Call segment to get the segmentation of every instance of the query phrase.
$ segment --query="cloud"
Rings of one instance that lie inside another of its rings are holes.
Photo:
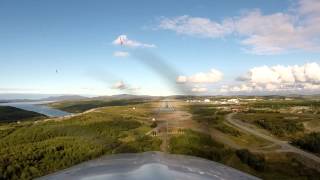
[[[117,37],[112,43],[115,45],[120,45],[128,47],[139,47],[148,48],[152,48],[157,47],[153,44],[141,43],[141,42],[134,40],[128,39],[127,35],[121,35]]]
[[[137,91],[141,89],[139,86],[131,86],[127,84],[122,81],[117,81],[119,82],[114,83],[112,87],[111,87],[112,89],[125,90],[131,92]]]
[[[186,83],[187,81],[187,77],[185,76],[181,76],[181,75],[177,77],[176,82],[179,83]]]
[[[130,55],[129,52],[123,51],[115,51],[113,54],[113,56],[118,57],[128,57]]]
[[[320,82],[320,66],[318,63],[312,62],[314,63],[308,63],[301,66],[296,65],[292,66],[285,66],[279,65],[270,67],[268,66],[255,67],[249,70],[246,75],[245,75],[243,80],[246,81],[257,84],[262,84],[273,83],[277,84],[288,83],[314,83],[319,84]]]
[[[122,90],[127,89],[127,86],[123,81],[119,81],[115,83],[112,87],[113,89],[117,89]]]
[[[298,0],[294,8],[289,9],[285,12],[278,12],[265,15],[258,9],[251,10],[238,16],[228,17],[219,22],[207,18],[199,17],[193,17],[185,15],[171,18],[164,18],[160,21],[159,26],[160,29],[171,30],[181,34],[206,38],[218,38],[230,36],[240,38],[240,43],[245,46],[247,52],[255,54],[277,54],[295,50],[313,51],[320,52],[320,46],[320,18],[320,1],[316,0]]]
[[[175,31],[180,34],[193,35],[201,37],[208,37],[212,38],[221,37],[227,34],[232,33],[232,22],[231,22],[227,20],[225,21],[221,24],[211,20],[207,18],[196,17],[192,17],[185,15],[184,16],[180,16],[172,18],[163,18],[160,23],[159,27],[162,29]]]
[[[193,75],[186,77],[188,76],[178,76],[176,80],[177,83],[213,83],[217,82],[221,80],[223,76],[222,72],[219,71],[215,69],[212,69],[208,72],[200,72]]]
[[[245,75],[241,76],[237,80],[244,83],[238,85],[232,86],[225,86],[221,88],[220,92],[276,92],[280,91],[284,92],[307,91],[311,91],[320,90],[320,64],[314,62],[312,63],[307,63],[303,65],[283,66],[284,65],[270,66],[265,66],[255,67],[249,70]]]
[[[303,14],[299,14],[293,13],[294,14],[284,13],[276,13],[268,15],[264,15],[258,10],[254,10],[239,17],[234,18],[235,32],[242,38],[241,43],[246,46],[251,53],[258,54],[277,54],[285,52],[292,50],[296,50],[319,51],[320,47],[319,41],[320,29],[315,23],[315,19],[320,18],[320,16],[318,15],[307,16]]]
[[[192,92],[201,93],[207,92],[209,90],[205,87],[196,86],[191,89]]]
[[[311,14],[320,14],[320,1],[316,0],[301,0],[299,1],[298,2],[298,9],[300,14],[308,15]]]

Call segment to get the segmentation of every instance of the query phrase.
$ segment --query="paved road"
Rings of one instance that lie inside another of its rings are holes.
[[[99,179],[108,180],[147,180],[151,179],[156,180],[196,180],[256,180],[258,178],[223,165],[222,164],[196,157],[180,155],[172,155],[159,152],[145,152],[147,153],[133,154],[122,154],[106,156],[95,160],[85,162],[67,169],[40,178],[38,179],[56,180],[62,179],[75,180],[81,179],[84,180],[101,180]]]
[[[233,125],[237,127],[254,135],[269,141],[280,146],[282,146],[281,147],[283,151],[292,152],[299,154],[305,157],[315,161],[318,163],[320,163],[320,157],[317,156],[313,154],[302,150],[294,146],[290,145],[287,141],[283,141],[278,139],[274,137],[269,136],[250,127],[245,123],[239,120],[233,118],[233,117],[235,114],[236,113],[231,113],[226,116],[226,120]]]
[[[168,150],[168,141],[169,141],[168,137],[168,133],[169,119],[165,119],[165,121],[162,121],[157,123],[157,128],[159,129],[164,128],[167,130],[163,132],[162,133],[162,143],[160,147],[163,152],[167,152]],[[172,113],[174,112],[174,108],[172,104],[169,99],[166,99],[162,101],[158,111],[158,117],[159,117],[161,113]]]
[[[172,100],[168,99],[163,100],[161,102],[161,106],[159,108],[159,113],[173,113],[175,110],[174,106],[173,108]]]

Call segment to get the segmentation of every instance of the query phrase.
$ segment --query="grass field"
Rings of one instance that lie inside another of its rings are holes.
[[[194,120],[198,122],[203,124],[210,129],[214,128],[224,134],[224,137],[230,140],[234,144],[237,146],[241,147],[254,148],[262,148],[266,146],[270,145],[270,143],[260,138],[248,134],[233,126],[229,123],[225,121],[225,116],[232,111],[223,109],[224,106],[220,106],[208,104],[192,104],[194,105],[189,105],[187,109],[192,115]]]
[[[292,139],[302,135],[305,133],[305,128],[304,123],[314,120],[319,118],[319,115],[313,114],[304,114],[282,113],[239,113],[234,117],[236,118],[246,122],[249,123],[253,124],[259,127],[269,131],[273,134],[281,138],[288,139]]]
[[[189,111],[192,115],[193,119],[199,122],[207,125],[212,128],[214,128],[224,133],[231,134],[229,135],[236,136],[240,136],[240,132],[232,127],[228,126],[227,125],[223,123],[224,119],[224,116],[229,113],[231,112],[218,109],[215,105],[201,104],[196,104],[194,105],[190,105],[188,109]]]
[[[170,140],[169,149],[170,153],[178,154],[182,154],[196,156],[201,157],[212,160],[221,162],[225,157],[229,156],[231,152],[226,148],[224,148],[224,145],[215,141],[208,135],[190,130],[186,130],[184,135],[173,137]]]
[[[316,179],[320,176],[320,172],[306,167],[297,161],[295,155],[288,153],[270,153],[266,154],[260,153],[254,153],[246,149],[238,150],[227,148],[224,145],[213,140],[208,135],[190,130],[188,130],[182,135],[176,136],[170,139],[169,147],[170,153],[196,156],[219,162],[264,179],[268,179],[272,180],[277,179],[285,180],[294,179],[301,180]]]
[[[192,114],[194,120],[205,125],[211,129],[215,129],[224,134],[224,139],[218,143],[215,139],[217,135],[215,134],[212,135],[213,140],[209,140],[209,136],[204,134],[188,131],[183,135],[172,138],[170,143],[171,147],[171,152],[192,155],[202,157],[208,159],[217,161],[240,170],[254,175],[263,179],[316,179],[320,173],[314,169],[307,167],[298,160],[298,155],[282,152],[282,153],[274,151],[279,148],[271,143],[247,133],[231,125],[225,121],[225,115],[231,112],[220,109],[217,105],[203,104],[193,104],[188,106],[187,110]],[[293,138],[298,135],[303,135],[304,131],[302,123],[307,122],[315,118],[316,114],[283,114],[272,111],[266,112],[244,113],[239,115],[246,121],[260,127],[263,125],[255,124],[257,119],[263,119],[268,122],[275,126],[267,130],[271,131],[275,129],[285,132],[281,136],[285,135]],[[227,146],[226,140],[231,141],[236,145],[236,149],[230,146]],[[245,149],[239,149],[240,146]],[[297,124],[298,129],[295,129]]]
[[[295,139],[292,143],[292,144],[297,146],[303,149],[317,154],[320,155],[320,132],[315,132],[307,134],[302,137]]]
[[[88,113],[65,120],[61,121],[51,121],[35,123],[26,123],[18,127],[6,125],[0,127],[1,136],[0,143],[0,179],[29,179],[50,173],[71,166],[80,162],[95,158],[106,154],[110,154],[130,152],[158,151],[161,143],[159,139],[144,135],[150,128],[150,112],[148,104],[139,104],[134,111],[131,106],[119,106],[103,108],[96,112]]]
[[[294,99],[296,100],[267,100],[256,102],[250,103],[251,108],[252,107],[259,108],[268,108],[277,109],[291,107],[302,106],[306,106],[314,108],[319,108],[320,106],[320,101],[316,100]]]

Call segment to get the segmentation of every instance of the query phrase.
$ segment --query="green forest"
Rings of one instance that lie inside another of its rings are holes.
[[[84,161],[98,157],[102,155],[119,153],[153,151],[159,150],[161,140],[156,138],[144,135],[150,128],[151,123],[148,123],[146,114],[143,110],[137,111],[128,111],[129,107],[114,107],[107,108],[98,112],[89,113],[63,121],[52,121],[36,123],[29,123],[19,126],[7,126],[8,131],[0,137],[0,179],[30,179],[51,173]],[[5,131],[5,126],[0,128],[0,132]]]
[[[306,167],[296,160],[292,154],[281,153],[271,153],[267,154],[252,152],[246,149],[231,149],[215,141],[208,135],[187,129],[183,135],[175,136],[170,139],[169,147],[170,153],[195,156],[219,162],[264,179],[286,179],[290,180],[295,179],[304,180],[313,179],[317,179],[320,175],[318,171]]]
[[[268,113],[262,112],[251,113],[245,112],[247,113],[238,113],[236,116],[238,119],[251,123],[269,131],[273,134],[280,137],[285,137],[290,138],[295,137],[297,133],[303,133],[304,129],[303,122],[311,119],[313,115],[308,115],[310,114],[304,115],[295,114],[283,113],[274,113],[272,112]],[[294,120],[289,118],[294,117]]]
[[[224,133],[229,134],[233,136],[240,136],[240,132],[234,128],[226,125],[223,122],[226,114],[230,113],[230,111],[222,110],[215,107],[215,105],[210,105],[206,104],[202,105],[199,104],[195,105],[190,105],[188,108],[189,112],[191,113],[194,120],[198,121],[198,122],[206,125],[206,126],[214,128]]]
[[[18,108],[7,106],[0,106],[0,123],[16,122],[17,121],[27,120],[33,118],[42,118],[46,117],[46,116],[35,112],[23,110]]]
[[[299,147],[308,151],[313,152],[319,154],[320,154],[320,132],[312,132],[314,133],[307,134],[300,138],[293,141],[292,144],[293,144]]]
[[[232,151],[231,151],[224,147],[224,145],[215,141],[208,135],[190,130],[185,130],[184,135],[173,137],[170,140],[169,149],[170,153],[178,154],[182,154],[200,157],[207,159],[216,161],[221,162],[226,157],[232,155]]]

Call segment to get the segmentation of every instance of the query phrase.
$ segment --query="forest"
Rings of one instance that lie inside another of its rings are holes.
[[[218,162],[264,179],[291,179],[317,179],[320,175],[318,171],[307,167],[297,161],[294,155],[289,153],[259,153],[250,151],[247,149],[233,149],[222,144],[212,139],[209,135],[187,129],[184,134],[173,137],[170,140],[169,147],[170,153],[187,155],[200,157]]]
[[[291,139],[295,137],[299,133],[303,133],[305,129],[303,125],[303,122],[314,118],[315,115],[311,114],[299,114],[281,113],[267,112],[269,113],[263,112],[258,112],[254,113],[243,112],[241,113],[236,114],[236,118],[246,122],[251,123],[261,128],[265,129],[269,131],[273,134],[279,137],[283,138],[287,138]]]
[[[29,123],[19,126],[10,126],[9,131],[1,136],[0,141],[0,179],[30,179],[48,174],[87,160],[93,159],[103,155],[121,153],[152,151],[159,150],[161,140],[155,137],[146,136],[145,134],[150,128],[151,123],[146,121],[146,114],[143,109],[135,111],[127,111],[132,107],[113,107],[101,110],[98,112],[89,113],[62,121],[51,121],[35,123]],[[2,132],[6,126],[3,126],[0,130]]]
[[[307,134],[300,138],[296,139],[292,142],[292,144],[297,146],[308,151],[313,152],[319,154],[320,154],[320,132],[312,132],[314,133]]]
[[[199,122],[200,123],[207,125],[212,128],[214,128],[224,133],[231,134],[229,135],[236,136],[240,136],[240,132],[232,127],[229,126],[223,123],[226,114],[230,113],[230,111],[224,110],[219,109],[214,106],[216,105],[202,104],[194,104],[196,105],[191,105],[187,108],[192,115],[193,119]]]
[[[21,109],[9,106],[0,106],[0,123],[4,123],[20,121],[25,120],[32,118],[42,118],[46,117],[46,116],[35,112],[23,110]]]

